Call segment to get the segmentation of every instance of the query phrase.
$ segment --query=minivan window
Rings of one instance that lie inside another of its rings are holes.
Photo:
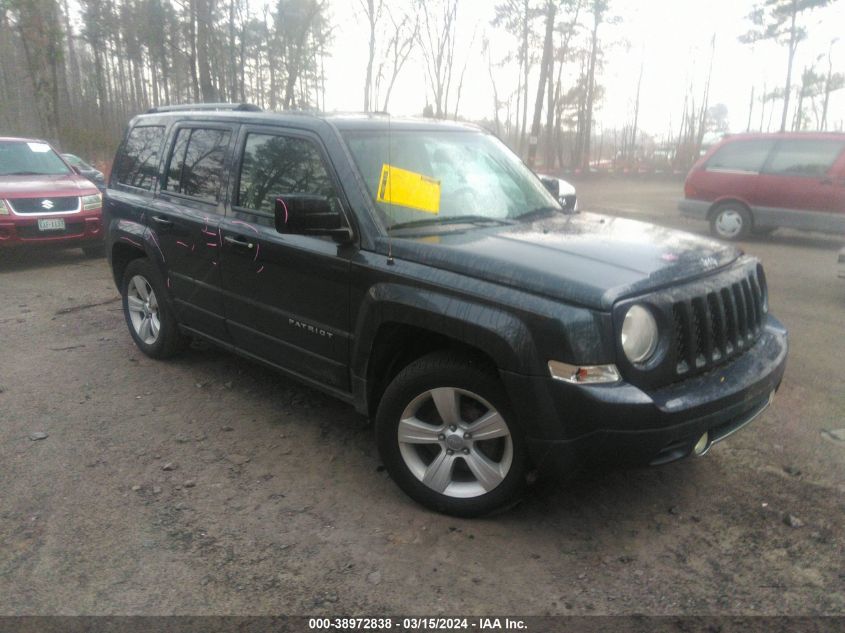
[[[123,147],[123,151],[119,152],[114,169],[115,179],[117,183],[148,190],[153,189],[158,175],[159,156],[164,135],[164,126],[137,126],[131,130]]]
[[[766,173],[815,177],[821,177],[825,175],[841,153],[845,144],[840,141],[834,141],[801,139],[799,140],[783,140],[777,147],[766,169]]]
[[[183,128],[178,131],[170,161],[165,189],[172,192],[179,193],[210,202],[217,202],[218,198],[226,149],[229,143],[230,131],[226,130],[198,128]]]
[[[318,149],[312,142],[301,138],[255,133],[250,133],[246,140],[240,174],[237,205],[243,208],[272,213],[276,197],[287,194],[308,194],[335,197],[336,193],[329,174],[324,164]]]
[[[740,140],[723,145],[708,161],[706,167],[707,171],[734,171],[756,173],[760,172],[766,159],[774,144],[774,140],[752,140],[744,141]]]

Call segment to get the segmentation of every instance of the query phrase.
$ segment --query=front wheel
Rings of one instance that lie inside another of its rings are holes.
[[[131,335],[138,348],[146,355],[158,359],[169,358],[180,349],[183,339],[166,298],[163,286],[153,265],[146,258],[139,258],[131,261],[126,268],[123,278],[122,289],[122,301],[125,318]]]
[[[752,228],[752,218],[747,208],[740,204],[736,203],[724,203],[716,208],[711,217],[710,222],[711,233],[715,236],[719,238],[732,241],[741,239],[747,236]]]
[[[423,357],[402,370],[385,390],[376,415],[376,430],[379,452],[389,474],[405,493],[426,507],[455,516],[468,517],[480,516],[511,505],[517,501],[526,481],[527,461],[524,440],[496,372],[473,360],[452,353],[439,352]]]

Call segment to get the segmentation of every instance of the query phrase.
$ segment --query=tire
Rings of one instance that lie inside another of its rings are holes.
[[[718,205],[711,215],[710,222],[711,234],[720,239],[734,241],[745,238],[752,229],[752,217],[749,211],[744,205],[734,202],[729,202]]]
[[[104,244],[99,244],[101,245],[81,247],[85,257],[94,259],[99,258],[105,257],[106,253]]]
[[[138,348],[147,356],[157,359],[171,358],[182,346],[185,341],[180,332],[172,309],[167,301],[163,285],[157,272],[148,259],[140,258],[131,261],[126,267],[121,287],[123,312],[131,335]]]
[[[419,359],[402,370],[387,387],[378,406],[375,427],[379,453],[389,475],[408,496],[428,508],[450,515],[467,518],[481,516],[510,506],[517,502],[525,485],[528,468],[525,441],[496,372],[470,358],[450,352],[436,352]],[[479,441],[478,434],[482,432],[488,437]]]

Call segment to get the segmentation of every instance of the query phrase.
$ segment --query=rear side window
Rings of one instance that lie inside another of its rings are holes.
[[[301,138],[252,133],[247,136],[239,181],[238,207],[272,213],[277,196],[288,194],[303,194],[322,195],[330,198],[336,195],[330,176],[315,145],[311,142]]]
[[[217,202],[219,193],[226,150],[229,143],[230,131],[225,130],[198,128],[182,128],[178,132],[170,160],[165,188],[166,190],[190,196],[209,202]]]
[[[755,173],[760,172],[767,157],[774,145],[774,140],[751,140],[747,141],[738,141],[725,144],[708,160],[706,167],[707,171],[733,171]]]
[[[133,187],[149,190],[153,189],[157,178],[160,152],[164,134],[164,126],[137,126],[131,130],[124,145],[123,150],[119,153],[114,170],[116,182]]]
[[[785,140],[780,143],[775,151],[769,164],[766,169],[766,173],[814,177],[825,176],[845,146],[845,142],[803,139],[800,140]]]

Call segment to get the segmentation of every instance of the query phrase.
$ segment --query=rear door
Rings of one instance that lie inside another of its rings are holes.
[[[845,149],[845,141],[810,139],[782,139],[778,143],[760,175],[760,184],[756,198],[756,206],[793,212],[797,215],[807,211],[830,212],[843,212],[843,190],[841,180],[836,178],[834,166]],[[783,226],[795,225],[796,220],[801,224],[801,219],[783,217]]]
[[[225,197],[226,177],[231,160],[231,151],[237,131],[237,125],[192,122],[178,124],[171,133],[168,154],[159,193],[150,208],[147,223],[166,263],[168,274],[167,282],[174,296],[177,318],[181,323],[220,340],[227,341],[229,337],[225,328],[219,264],[221,240],[219,226],[224,207],[222,201]]]
[[[325,195],[343,208],[341,189],[319,139],[306,132],[275,127],[243,126],[238,143],[237,161],[232,178],[231,210],[221,224],[222,246],[222,278],[228,327],[234,343],[244,350],[285,369],[333,388],[348,392],[350,256],[358,247],[340,246],[329,238],[279,233],[274,229],[274,207],[277,196],[294,193]]]

